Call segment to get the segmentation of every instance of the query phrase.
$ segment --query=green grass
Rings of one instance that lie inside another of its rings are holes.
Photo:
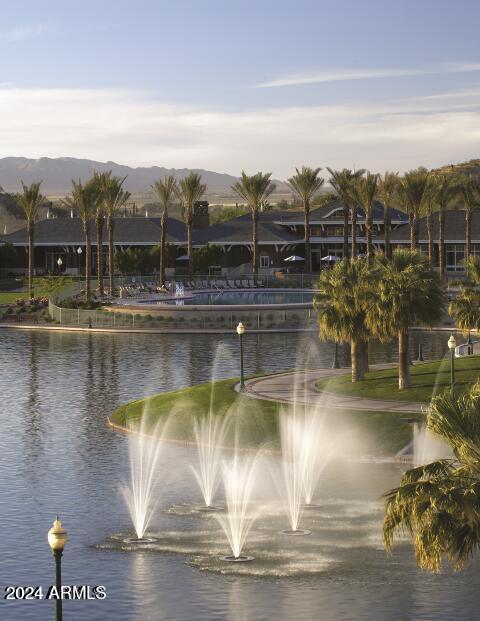
[[[350,374],[342,375],[333,378],[321,380],[316,384],[317,389],[352,396],[356,396],[364,398],[419,402],[429,402],[434,395],[450,387],[450,361],[448,358],[439,361],[424,363],[418,363],[410,368],[411,376],[411,387],[403,390],[398,390],[398,368],[393,368],[372,371],[366,374],[365,381],[352,384]],[[455,359],[455,384],[458,389],[464,391],[480,378],[480,356],[471,356],[469,357]]]
[[[6,292],[0,291],[0,304],[10,304],[14,302],[17,298],[21,298],[27,300],[28,298],[28,291],[16,292],[9,292],[11,291]]]
[[[237,436],[241,445],[250,448],[264,447],[275,450],[279,450],[279,413],[281,409],[290,409],[275,402],[244,397],[233,391],[234,379],[213,382],[213,397],[211,384],[203,384],[171,392],[163,393],[125,404],[116,409],[111,418],[112,422],[124,426],[130,421],[138,422],[143,416],[152,425],[160,419],[167,420],[170,414],[167,437],[182,441],[193,441],[193,418],[207,415],[212,401],[212,411],[219,415],[225,416],[229,411],[237,424]],[[351,453],[366,454],[381,456],[393,454],[405,446],[411,437],[411,427],[403,416],[397,413],[361,411],[346,411],[333,409],[326,413],[326,423],[334,428],[336,433],[342,436],[351,448]],[[410,417],[417,420],[421,420],[421,415]],[[233,437],[229,437],[227,443],[233,443]]]

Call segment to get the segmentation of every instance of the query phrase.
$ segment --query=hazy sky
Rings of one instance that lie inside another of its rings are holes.
[[[0,31],[0,156],[71,156],[136,165],[156,164],[168,167],[196,167],[231,173],[269,171],[284,179],[300,164],[337,167],[366,167],[376,171],[438,165],[480,157],[480,3],[475,0],[365,0],[361,1],[253,0],[135,0],[57,1],[19,0],[3,4]]]

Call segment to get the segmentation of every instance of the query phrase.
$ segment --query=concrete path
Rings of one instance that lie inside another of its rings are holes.
[[[328,403],[329,407],[353,410],[388,411],[403,413],[420,413],[426,409],[427,404],[401,401],[372,399],[341,395],[326,391],[319,392],[315,389],[315,385],[318,380],[343,374],[350,373],[349,369],[344,368],[340,369],[320,369],[312,371],[298,371],[250,379],[245,382],[246,388],[245,395],[249,397],[286,403],[294,402],[313,405],[321,401]],[[371,369],[389,368],[396,365],[384,364],[371,365]]]

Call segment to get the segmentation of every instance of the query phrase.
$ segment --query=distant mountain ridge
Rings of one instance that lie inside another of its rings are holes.
[[[100,172],[112,170],[115,176],[127,176],[125,188],[131,192],[140,193],[148,193],[153,182],[167,174],[172,174],[179,180],[192,171],[202,174],[203,182],[207,184],[208,194],[232,194],[230,187],[239,178],[228,174],[199,169],[169,169],[157,166],[134,168],[112,162],[99,162],[91,160],[68,157],[52,158],[44,157],[37,159],[21,157],[6,157],[0,159],[0,184],[6,192],[15,192],[19,190],[20,179],[29,184],[33,181],[43,180],[42,191],[48,195],[64,195],[71,191],[71,180],[80,178],[84,181],[90,178],[95,170]],[[276,181],[278,190],[283,191],[288,190],[286,184],[280,181]]]

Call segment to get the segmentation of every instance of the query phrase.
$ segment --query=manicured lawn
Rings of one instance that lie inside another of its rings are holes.
[[[205,416],[209,412],[211,399],[213,412],[223,416],[230,412],[233,420],[236,424],[237,438],[241,446],[250,447],[261,447],[278,450],[279,446],[279,411],[288,408],[275,402],[254,399],[242,396],[232,390],[235,379],[214,382],[212,391],[212,384],[204,384],[172,392],[163,393],[128,403],[119,407],[111,417],[112,422],[124,426],[129,419],[137,421],[143,416],[153,423],[160,418],[167,419],[171,413],[167,436],[173,439],[187,441],[193,440],[193,418]],[[390,413],[361,411],[360,412],[333,410],[325,413],[327,425],[333,426],[336,432],[350,448],[352,454],[392,455],[405,446],[411,437],[412,430],[405,418],[397,413]],[[233,430],[231,436],[226,442],[233,443]],[[420,420],[421,416],[413,416],[409,417]]]
[[[449,358],[439,361],[416,364],[410,368],[411,374],[411,387],[402,391],[398,390],[398,368],[372,371],[366,375],[365,381],[352,384],[349,374],[319,381],[315,386],[320,390],[367,398],[420,402],[429,402],[434,395],[450,387],[450,360]],[[465,390],[480,378],[480,356],[472,356],[468,357],[455,359],[455,367],[456,375],[455,379],[456,387],[460,390]]]
[[[27,300],[28,298],[28,291],[16,292],[10,292],[12,291],[4,292],[0,291],[0,304],[10,304],[14,302],[17,298],[21,298]]]

